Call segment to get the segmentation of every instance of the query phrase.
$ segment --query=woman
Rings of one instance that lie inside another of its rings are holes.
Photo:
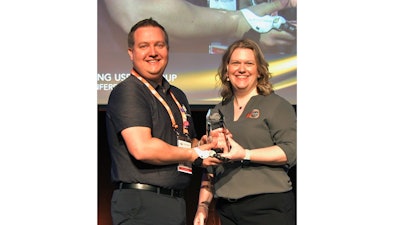
[[[229,46],[223,57],[217,75],[221,84],[221,91],[222,101],[214,108],[223,114],[225,126],[232,136],[226,135],[230,149],[221,155],[230,159],[228,162],[208,169],[208,176],[204,176],[200,189],[199,200],[199,205],[193,224],[205,224],[208,212],[208,207],[213,198],[217,198],[216,207],[222,225],[256,225],[260,224],[283,225],[295,224],[295,201],[290,178],[287,173],[290,168],[296,164],[296,115],[293,107],[288,101],[274,93],[270,80],[271,76],[267,63],[258,45],[249,39],[235,41]]]

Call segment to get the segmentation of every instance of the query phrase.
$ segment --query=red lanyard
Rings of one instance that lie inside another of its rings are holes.
[[[172,112],[170,108],[163,98],[160,95],[154,88],[154,87],[150,85],[148,81],[144,79],[139,75],[138,75],[132,68],[131,73],[132,74],[145,84],[146,86],[151,92],[163,105],[167,111],[170,117],[173,129],[177,130],[178,126],[175,120]],[[170,90],[169,92],[170,94],[180,111],[182,117],[183,123],[183,132],[184,134],[188,134],[188,129],[187,129],[189,124],[187,120],[186,111],[186,109],[182,107],[174,95]]]

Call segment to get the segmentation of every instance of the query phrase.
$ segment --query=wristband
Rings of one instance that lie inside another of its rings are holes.
[[[203,204],[199,204],[198,207],[202,207],[206,209],[207,211],[209,209],[207,205]]]
[[[199,202],[198,207],[203,207],[208,210],[208,205],[209,207],[210,202],[206,201],[204,201],[200,203]]]
[[[199,157],[198,158],[197,157],[193,163],[194,166],[198,167],[202,167],[203,159]]]
[[[270,31],[272,29],[280,29],[281,25],[286,23],[286,20],[281,16],[274,16],[266,15],[262,17],[258,16],[248,9],[246,8],[240,10],[248,23],[251,27],[254,30],[260,33],[266,33]]]
[[[196,147],[194,149],[198,155],[201,159],[205,159],[209,157],[210,155],[210,151],[208,150],[201,150],[200,148]]]

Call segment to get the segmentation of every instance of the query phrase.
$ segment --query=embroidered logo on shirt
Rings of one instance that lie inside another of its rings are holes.
[[[259,118],[260,114],[260,113],[259,109],[253,109],[251,112],[246,115],[246,118],[250,118],[255,119]]]

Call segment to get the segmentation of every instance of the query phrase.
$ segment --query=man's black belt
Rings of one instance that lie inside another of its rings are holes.
[[[182,190],[169,189],[155,186],[146,184],[138,183],[125,183],[121,182],[118,186],[119,189],[132,189],[143,190],[153,192],[158,194],[162,194],[167,195],[173,197],[183,197],[184,194]]]

